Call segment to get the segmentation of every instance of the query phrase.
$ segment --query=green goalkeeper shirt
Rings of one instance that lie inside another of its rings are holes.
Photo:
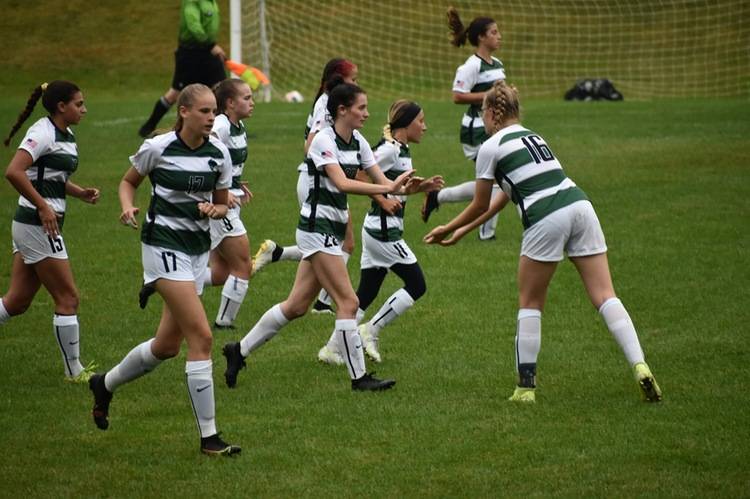
[[[215,45],[220,24],[219,9],[216,0],[182,0],[181,5],[181,13],[179,37],[179,41],[180,45],[189,46],[198,46]]]

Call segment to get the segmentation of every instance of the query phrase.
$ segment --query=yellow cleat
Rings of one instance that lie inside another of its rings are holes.
[[[651,402],[658,402],[662,400],[662,392],[648,366],[646,363],[637,363],[633,368],[634,375],[641,392],[641,397],[644,401]]]
[[[535,403],[535,388],[516,387],[512,396],[508,400],[513,402],[530,403]]]
[[[376,363],[381,363],[381,356],[378,349],[378,337],[371,333],[368,322],[359,325],[358,330],[366,353],[371,360]]]
[[[273,261],[273,253],[276,249],[277,245],[273,240],[264,240],[253,259],[252,274],[253,276],[265,266]]]
[[[89,379],[95,374],[98,367],[94,362],[90,362],[87,366],[84,367],[82,371],[75,376],[65,377],[65,381],[70,383],[81,384],[88,383]]]

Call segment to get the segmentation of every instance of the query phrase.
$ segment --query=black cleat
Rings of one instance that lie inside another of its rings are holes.
[[[213,326],[214,331],[215,330],[235,330],[236,328],[233,324],[223,325],[215,322]]]
[[[396,381],[388,379],[382,380],[373,377],[374,373],[365,373],[363,376],[351,382],[352,386],[352,390],[359,391],[381,391],[389,389],[395,385]]]
[[[227,367],[224,374],[226,383],[229,388],[234,388],[236,385],[238,372],[246,366],[245,358],[242,356],[239,342],[232,342],[224,345],[222,352],[227,361]]]
[[[97,427],[102,430],[107,430],[109,425],[108,418],[108,413],[109,405],[112,399],[113,394],[107,390],[104,382],[105,374],[94,374],[89,380],[89,387],[94,397],[94,405],[92,411],[92,416]]]
[[[317,299],[311,310],[313,314],[328,314],[335,315],[333,308],[329,305]]]
[[[220,437],[220,433],[218,433],[208,437],[201,438],[201,452],[210,456],[225,456],[230,457],[236,454],[241,454],[241,447],[224,442]]]
[[[421,210],[421,217],[424,223],[428,222],[430,216],[432,212],[439,209],[438,195],[438,191],[431,191],[426,193]]]
[[[139,305],[141,309],[145,309],[146,306],[151,295],[153,295],[156,291],[155,287],[154,287],[153,283],[147,283],[149,284],[144,283],[138,295],[139,297]]]

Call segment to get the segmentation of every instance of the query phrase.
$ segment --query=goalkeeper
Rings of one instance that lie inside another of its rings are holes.
[[[219,9],[216,0],[182,0],[180,12],[179,45],[175,53],[175,69],[170,89],[157,101],[149,118],[139,129],[139,135],[145,138],[155,130],[160,120],[174,103],[185,86],[194,83],[201,83],[210,87],[225,79],[224,61],[226,57],[224,50],[216,42],[220,24]]]

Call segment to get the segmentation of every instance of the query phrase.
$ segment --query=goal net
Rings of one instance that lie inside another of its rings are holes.
[[[494,54],[504,63],[508,80],[518,86],[526,96],[560,96],[580,78],[609,78],[627,99],[661,97],[750,96],[750,3],[746,0],[506,0],[500,1],[370,0],[241,0],[241,53],[244,61],[269,71],[275,99],[294,89],[311,99],[327,59],[344,56],[359,65],[361,84],[373,98],[447,99],[456,68],[473,52],[470,45],[458,49],[449,44],[446,11],[451,3],[457,9],[466,27],[475,16],[488,16],[497,20],[502,36],[501,48]]]

